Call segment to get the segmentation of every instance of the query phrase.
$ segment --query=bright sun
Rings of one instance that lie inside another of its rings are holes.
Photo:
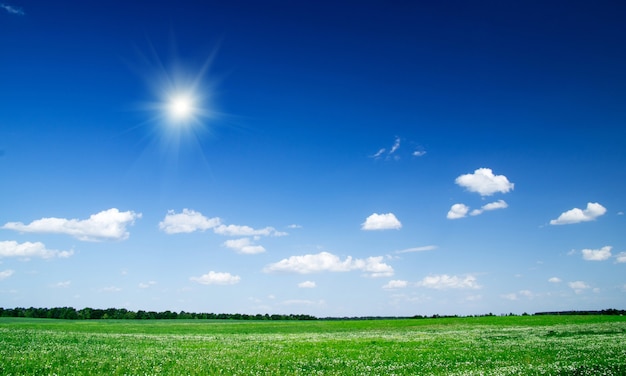
[[[188,95],[180,94],[172,97],[168,103],[167,110],[172,120],[180,123],[189,120],[193,117],[195,112],[193,99]]]

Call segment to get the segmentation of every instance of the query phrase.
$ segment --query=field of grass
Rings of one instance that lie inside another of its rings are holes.
[[[626,316],[519,316],[504,317],[334,321],[242,321],[178,320],[115,320],[73,321],[42,319],[0,318],[0,375],[353,375],[626,375]]]

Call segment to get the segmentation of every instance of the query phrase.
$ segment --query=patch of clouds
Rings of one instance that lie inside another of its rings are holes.
[[[60,251],[47,249],[43,243],[39,242],[29,242],[19,243],[15,241],[0,241],[0,258],[7,257],[18,257],[27,260],[33,257],[48,259],[57,257],[58,258],[67,258],[73,255],[74,251]]]
[[[190,277],[190,280],[204,285],[231,285],[239,283],[241,279],[240,276],[235,275],[225,272],[220,272],[208,271],[210,272],[199,277]]]
[[[253,244],[250,238],[242,238],[240,239],[233,239],[225,241],[223,244],[226,247],[236,251],[237,253],[248,254],[255,254],[262,253],[266,251],[264,247],[260,245]]]
[[[626,263],[626,252],[621,252],[615,256],[616,258],[616,262],[619,263]]]
[[[589,289],[590,287],[586,282],[582,281],[572,281],[574,282],[569,282],[568,285],[571,289],[573,289],[576,294],[580,294],[584,292],[584,290]]]
[[[552,277],[548,279],[548,282],[553,283],[560,283],[563,281],[560,278],[556,277]]]
[[[168,211],[163,221],[159,223],[160,230],[168,234],[187,233],[198,231],[203,231],[214,228],[221,225],[221,220],[219,217],[209,218],[206,217],[199,212],[185,208],[181,213],[177,213],[172,210]]]
[[[465,188],[469,191],[478,193],[482,196],[490,196],[497,192],[506,193],[514,189],[514,184],[510,182],[506,176],[502,175],[494,175],[490,168],[479,168],[471,174],[462,175],[456,178],[455,183],[460,186]]]
[[[376,159],[393,160],[397,161],[401,159],[401,157],[398,151],[400,149],[402,140],[400,137],[395,137],[393,145],[389,149],[385,148],[380,148],[377,152],[370,156],[371,158]],[[418,149],[411,152],[411,156],[416,157],[421,157],[427,153],[419,147]]]
[[[454,289],[480,289],[481,287],[474,276],[470,275],[463,276],[463,277],[454,275],[452,276],[445,274],[435,275],[428,276],[417,282],[417,286],[422,287],[441,290]]]
[[[281,232],[272,227],[266,227],[262,229],[255,229],[251,227],[247,226],[237,225],[225,225],[221,224],[213,229],[216,234],[228,236],[274,236],[278,237],[281,236],[285,236],[288,234],[285,232]]]
[[[374,213],[365,219],[365,221],[362,225],[361,229],[369,231],[370,230],[378,230],[399,229],[403,226],[401,223],[396,217],[393,213],[388,213],[382,214]]]
[[[485,205],[484,205],[479,209],[474,209],[469,215],[473,216],[479,215],[486,211],[490,211],[500,209],[504,209],[508,207],[508,204],[503,200],[497,200],[499,201],[489,203]]]
[[[71,281],[67,280],[69,281],[63,281],[56,283],[51,286],[54,288],[69,288],[71,284]]]
[[[427,152],[422,150],[417,150],[412,153],[413,156],[418,157],[424,156]]]
[[[25,13],[22,8],[7,4],[3,3],[0,3],[0,9],[3,9],[10,14],[17,15],[25,15]]]
[[[383,256],[373,257],[369,257],[365,259],[353,259],[350,255],[343,261],[337,256],[328,252],[322,252],[317,254],[309,254],[298,256],[292,256],[275,263],[270,264],[264,268],[264,272],[268,273],[279,272],[289,272],[302,274],[306,274],[324,272],[337,272],[362,271],[367,277],[389,277],[395,272],[391,266],[383,262]]]
[[[10,277],[14,274],[14,270],[8,269],[7,270],[1,271],[0,272],[0,280],[3,280]]]
[[[113,293],[122,291],[122,288],[114,286],[107,286],[109,287],[105,287],[99,290],[100,292]]]
[[[383,289],[397,289],[406,288],[408,285],[408,281],[402,280],[390,280],[388,283],[382,286]]]
[[[574,224],[576,223],[592,221],[606,213],[606,208],[598,203],[594,203],[588,202],[586,209],[575,208],[567,211],[563,213],[556,219],[550,221],[550,225],[555,225]]]
[[[316,283],[313,281],[305,281],[298,284],[299,289],[300,288],[314,288],[316,287]]]
[[[584,249],[581,251],[583,259],[589,261],[603,261],[608,259],[612,256],[611,252],[612,246],[605,246],[599,249]]]
[[[146,282],[140,282],[138,286],[138,287],[142,289],[146,289],[151,287],[157,284],[157,282],[155,281],[150,281]]]
[[[427,251],[436,250],[438,246],[433,245],[429,245],[427,246],[415,247],[397,251],[394,252],[397,254],[410,253]]]
[[[132,225],[136,219],[141,218],[142,214],[131,211],[120,212],[117,208],[112,208],[92,215],[87,219],[83,220],[73,219],[57,218],[53,217],[36,220],[27,225],[21,222],[8,222],[2,228],[21,232],[36,233],[49,233],[64,234],[72,236],[82,241],[124,240],[129,237],[129,233],[125,227]]]
[[[457,204],[452,205],[450,209],[447,214],[447,219],[458,219],[466,217],[467,214],[470,208],[466,205],[461,203],[457,203]]]
[[[297,224],[290,224],[292,225],[288,225],[287,228],[292,229],[298,229],[302,228],[302,226]]]

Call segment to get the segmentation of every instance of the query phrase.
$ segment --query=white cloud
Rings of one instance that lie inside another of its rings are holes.
[[[408,281],[402,280],[391,280],[381,288],[386,289],[393,289],[406,288],[408,285]]]
[[[433,275],[425,277],[422,281],[418,282],[417,285],[423,287],[442,290],[449,289],[478,289],[482,287],[477,283],[475,276],[469,275],[464,277],[454,276],[450,276],[446,274],[440,275]]]
[[[509,300],[514,301],[518,299],[517,294],[513,293],[508,293],[510,294],[504,294],[500,296],[503,298]]]
[[[572,209],[562,213],[557,219],[549,221],[551,225],[555,225],[572,224],[576,223],[592,221],[606,213],[606,209],[601,204],[597,203],[593,203],[589,202],[586,209],[584,210],[577,208]]]
[[[611,256],[611,252],[612,246],[605,246],[599,249],[584,249],[581,251],[584,260],[591,261],[601,261],[609,259]]]
[[[204,231],[215,227],[221,225],[221,220],[219,217],[209,218],[206,217],[199,212],[185,208],[181,213],[176,213],[172,210],[169,210],[163,221],[159,223],[160,230],[168,234],[185,233],[189,233],[197,231]]]
[[[303,288],[314,288],[316,287],[316,283],[313,281],[305,281],[298,284],[298,287]]]
[[[37,257],[47,259],[56,257],[61,258],[66,258],[72,256],[74,251],[65,251],[51,250],[47,249],[43,243],[39,242],[29,242],[19,243],[15,241],[0,241],[0,258],[5,257],[19,257],[29,259],[32,257]]]
[[[418,150],[415,151],[411,154],[416,157],[420,157],[425,155],[426,153],[426,151]]]
[[[132,211],[121,212],[116,208],[112,208],[92,215],[87,219],[83,220],[58,218],[44,218],[34,221],[27,225],[20,222],[10,222],[5,224],[2,228],[23,232],[40,233],[54,233],[70,235],[82,241],[123,240],[128,238],[129,234],[125,227],[134,224],[135,219],[141,218],[141,213],[136,213]]]
[[[400,229],[402,226],[401,222],[400,222],[393,213],[380,214],[374,213],[365,219],[367,220],[362,224],[361,230],[379,230],[396,229]]]
[[[11,14],[18,15],[23,15],[25,14],[23,10],[21,8],[13,6],[8,4],[0,3],[0,8],[4,9],[6,11]]]
[[[239,239],[226,240],[223,245],[229,248],[234,250],[238,253],[247,254],[255,254],[262,253],[266,251],[264,247],[259,245],[254,245],[249,238],[243,238]]]
[[[548,282],[553,283],[559,283],[563,281],[560,278],[556,277],[552,277],[548,279]]]
[[[157,282],[155,281],[149,281],[144,283],[144,282],[139,283],[138,287],[144,289],[148,288],[157,284]]]
[[[100,289],[100,292],[110,292],[112,293],[122,291],[122,288],[121,288],[114,286],[111,286],[107,287]]]
[[[232,236],[284,236],[288,234],[285,232],[278,232],[275,228],[271,227],[266,227],[262,229],[255,229],[251,227],[247,226],[237,225],[220,225],[214,228],[214,232],[219,235]]]
[[[393,154],[394,153],[399,149],[401,140],[399,137],[396,137],[394,144],[389,152],[389,154]]]
[[[379,152],[376,152],[373,156],[372,154],[372,158],[378,159],[386,150],[385,148],[382,148],[377,151]]]
[[[235,284],[239,282],[241,278],[239,276],[224,272],[218,272],[210,271],[210,272],[199,277],[191,277],[190,280],[194,281],[201,284],[208,285],[214,284],[223,285],[230,285]]]
[[[336,255],[326,252],[322,252],[318,254],[310,254],[299,256],[293,256],[267,266],[264,271],[268,273],[275,272],[291,272],[305,274],[320,272],[346,272],[355,270],[359,270],[364,272],[366,276],[373,277],[385,277],[393,275],[394,272],[391,266],[382,262],[383,257],[369,257],[366,259],[353,259],[350,255],[343,261]]]
[[[569,282],[568,285],[570,288],[574,290],[576,294],[578,294],[582,293],[585,289],[589,289],[590,287],[588,284],[583,281],[575,281],[573,282]]]
[[[0,280],[2,280],[8,278],[14,274],[14,271],[10,269],[6,269],[8,270],[0,271]]]
[[[622,252],[616,255],[616,262],[619,263],[626,263],[626,252]]]
[[[294,229],[298,229],[302,228],[302,226],[297,224],[290,224],[292,225],[288,225],[287,228]]]
[[[497,200],[499,201],[489,203],[485,205],[482,206],[481,209],[476,209],[471,212],[470,215],[474,216],[482,214],[484,211],[488,211],[507,208],[508,204],[503,200]]]
[[[410,248],[406,249],[397,251],[394,253],[398,254],[407,253],[418,252],[429,251],[437,249],[437,246],[433,245],[427,245],[429,246],[425,246]]]
[[[456,178],[455,182],[456,184],[465,188],[469,191],[478,193],[482,196],[489,196],[497,192],[506,193],[514,189],[514,184],[509,181],[505,175],[494,175],[491,169],[487,168],[479,168],[471,174],[462,175]]]
[[[462,218],[466,216],[469,210],[469,207],[464,204],[460,203],[459,203],[452,205],[450,210],[448,211],[447,215],[447,219],[458,219]]]

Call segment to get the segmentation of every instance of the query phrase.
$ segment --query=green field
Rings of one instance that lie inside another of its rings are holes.
[[[626,316],[519,316],[504,317],[329,321],[134,320],[86,320],[78,321],[14,318],[0,318],[0,375],[353,375],[626,375]]]

